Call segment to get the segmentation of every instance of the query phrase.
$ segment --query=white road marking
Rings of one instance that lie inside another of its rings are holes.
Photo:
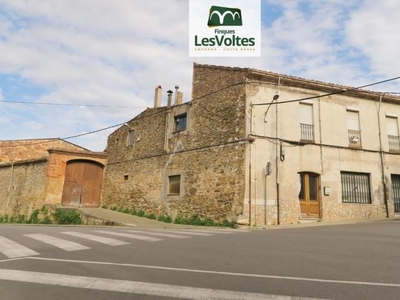
[[[198,229],[194,230],[191,229],[187,231],[192,232],[206,233],[213,234],[231,234],[234,232],[232,231],[227,231],[214,229],[204,230],[196,230]]]
[[[77,232],[61,232],[61,233],[76,237],[77,237],[94,241],[112,246],[117,246],[130,244],[130,243],[123,241],[115,239],[89,234]]]
[[[6,256],[10,258],[14,258],[30,256],[35,255],[41,255],[35,251],[17,243],[4,237],[0,236],[0,252],[4,254]]]
[[[262,299],[267,300],[304,300],[312,298],[303,298],[255,293],[211,289],[152,283],[133,281],[99,278],[93,277],[75,276],[58,274],[4,269],[0,269],[0,279],[9,281],[24,282],[49,285],[107,291],[147,295],[186,299],[216,299],[214,300],[223,299],[239,299],[258,300]]]
[[[400,283],[390,283],[374,282],[352,281],[335,280],[327,279],[310,278],[298,277],[284,276],[268,275],[259,274],[243,273],[238,273],[218,271],[214,271],[191,269],[180,268],[166,267],[147,265],[116,263],[107,262],[91,261],[69,260],[63,259],[59,259],[36,257],[28,257],[24,259],[34,260],[53,261],[73,263],[101,265],[120,266],[138,268],[161,270],[195,273],[203,274],[220,275],[243,277],[259,278],[272,279],[284,280],[303,281],[315,282],[330,283],[338,284],[361,285],[373,286],[390,287],[400,287]]]
[[[77,243],[61,239],[43,234],[25,234],[25,236],[26,236],[41,242],[46,243],[59,248],[66,251],[75,251],[89,249],[91,248]]]
[[[178,235],[174,234],[165,233],[148,231],[138,231],[130,230],[126,232],[141,233],[146,233],[144,234],[159,236],[168,237],[181,239],[190,238],[189,236]]]
[[[206,236],[212,236],[213,234],[208,233],[204,233],[191,231],[187,231],[173,230],[157,230],[155,231],[162,232],[172,233],[188,235]]]
[[[107,234],[118,236],[127,237],[129,238],[141,240],[151,242],[162,241],[162,239],[155,238],[149,237],[133,234],[126,233],[101,230],[96,230],[95,232]]]

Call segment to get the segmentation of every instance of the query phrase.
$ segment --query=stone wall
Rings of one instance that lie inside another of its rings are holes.
[[[143,210],[148,214],[177,216],[188,218],[196,214],[203,218],[209,218],[219,221],[226,219],[235,220],[236,216],[242,212],[244,192],[244,144],[236,144],[197,150],[191,150],[159,157],[138,159],[118,164],[108,165],[103,187],[102,203],[110,208],[115,207],[132,210]],[[181,174],[181,196],[168,195],[168,174]]]
[[[220,69],[209,66],[195,64],[193,78],[193,94],[192,101],[176,106],[148,109],[117,130],[109,136],[107,150],[108,158],[102,195],[102,204],[112,207],[116,206],[129,209],[143,210],[148,214],[190,217],[196,214],[203,218],[210,218],[217,221],[227,220],[235,220],[236,216],[242,213],[245,184],[245,153],[246,143],[245,91],[244,86],[246,70],[236,69]],[[173,175],[181,175],[181,189],[179,195],[169,195],[169,178]],[[187,129],[179,132],[173,130],[175,118],[183,113],[187,113]],[[128,147],[127,140],[130,129],[134,131],[134,144]]]
[[[47,160],[38,160],[38,161],[34,161],[17,164],[13,166],[9,165],[4,165],[0,166],[0,213],[11,215],[18,214],[29,214],[34,209],[42,207],[45,203],[46,175]]]
[[[61,204],[67,162],[71,160],[90,160],[105,165],[106,161],[106,154],[85,151],[76,146],[72,145],[66,149],[43,150],[41,147],[36,153],[31,154],[40,157],[32,160],[19,161],[12,163],[4,163],[0,165],[0,214],[29,214],[33,209],[40,208],[45,204]],[[68,145],[68,143],[62,142],[61,144]],[[21,154],[26,153],[21,150]]]
[[[323,220],[326,221],[347,220],[351,220],[377,218],[386,218],[386,206],[383,204],[378,205],[370,204],[349,204],[324,202],[323,205]]]

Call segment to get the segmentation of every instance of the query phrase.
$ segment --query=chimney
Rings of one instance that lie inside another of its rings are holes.
[[[183,93],[179,91],[177,90],[179,90],[179,86],[177,84],[175,87],[175,105],[177,105],[182,104],[183,98]]]
[[[154,108],[161,107],[162,92],[162,88],[159,84],[155,89],[154,104]]]
[[[177,91],[176,99],[176,103],[177,105],[182,104],[183,100],[183,93],[179,91]]]
[[[172,96],[173,92],[172,90],[168,90],[167,92],[168,96],[168,100],[167,107],[171,107],[172,100]]]

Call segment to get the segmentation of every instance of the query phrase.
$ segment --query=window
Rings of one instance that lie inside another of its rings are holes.
[[[347,125],[348,131],[349,147],[356,148],[361,148],[361,134],[359,122],[359,113],[360,112],[356,111],[347,110]]]
[[[299,111],[300,115],[300,121],[301,137],[301,141],[312,142],[314,142],[314,136],[313,115],[313,105],[311,104],[300,103],[300,107]]]
[[[179,175],[172,175],[174,176],[169,176],[169,194],[180,194],[180,186],[181,176]]]
[[[175,119],[175,126],[174,131],[177,132],[186,130],[187,126],[187,114],[183,114],[181,115],[175,116],[174,121]]]
[[[128,146],[132,146],[134,142],[134,130],[129,130],[128,133]]]
[[[394,212],[396,213],[400,213],[400,175],[396,175],[392,174],[391,176],[392,188],[393,197],[394,205]]]
[[[389,147],[389,151],[392,152],[400,152],[400,145],[398,128],[398,124],[397,117],[391,117],[387,116],[386,119],[388,137]]]
[[[344,203],[371,204],[370,178],[369,173],[341,172],[342,199],[343,204]]]

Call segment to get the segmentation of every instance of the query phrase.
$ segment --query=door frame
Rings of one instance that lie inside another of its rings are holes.
[[[300,212],[302,218],[321,218],[321,178],[320,174],[313,172],[301,171],[303,172],[298,172],[299,177],[300,185],[298,197]],[[314,195],[315,199],[311,199],[312,195],[310,188],[311,187],[310,182],[310,177],[317,179],[314,185]]]

